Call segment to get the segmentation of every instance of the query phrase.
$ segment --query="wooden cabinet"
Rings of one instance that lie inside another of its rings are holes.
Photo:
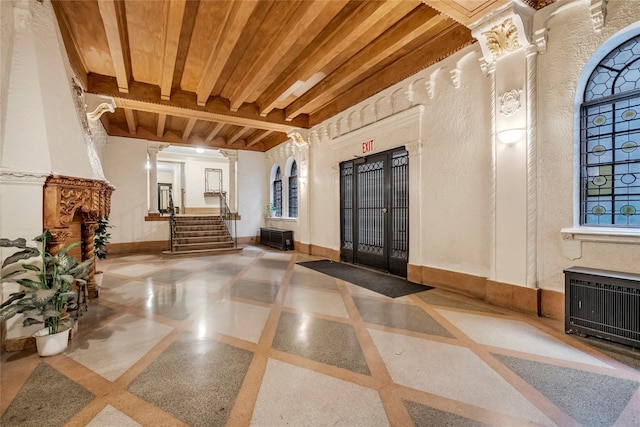
[[[294,231],[281,229],[273,228],[260,228],[260,243],[264,245],[268,246],[285,251],[294,249],[293,232]]]

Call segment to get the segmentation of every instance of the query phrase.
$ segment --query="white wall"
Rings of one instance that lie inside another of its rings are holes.
[[[620,271],[640,273],[640,238],[633,244],[599,243],[563,239],[560,229],[574,225],[574,150],[576,133],[575,120],[576,109],[575,104],[578,81],[589,59],[600,46],[620,30],[640,20],[640,1],[609,1],[607,8],[606,24],[601,33],[595,33],[590,17],[588,1],[572,8],[561,10],[549,22],[549,40],[547,44],[547,52],[539,57],[539,115],[538,143],[540,188],[539,193],[539,243],[538,247],[539,281],[542,288],[563,291],[564,285],[562,270],[574,265]],[[628,38],[640,33],[637,24],[635,33],[630,33]]]
[[[110,224],[114,226],[111,230],[111,243],[128,243],[132,242],[169,240],[169,227],[167,221],[143,221],[148,212],[147,195],[148,191],[146,161],[147,163],[147,141],[118,137],[109,137],[103,152],[102,162],[107,180],[117,188],[112,195],[111,205]]]
[[[237,172],[238,212],[241,216],[241,220],[237,222],[237,233],[238,237],[251,237],[259,234],[259,229],[263,222],[263,217],[264,207],[268,202],[268,195],[265,191],[264,181],[268,175],[268,170],[265,161],[265,153],[246,151],[238,150]]]

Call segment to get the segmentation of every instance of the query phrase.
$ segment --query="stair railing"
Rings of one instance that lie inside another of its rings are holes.
[[[220,191],[220,216],[224,223],[228,234],[232,239],[234,243],[234,248],[237,248],[237,230],[236,215],[230,211],[230,209],[226,201],[226,193]]]
[[[175,240],[177,236],[176,223],[175,212],[175,208],[172,196],[172,192],[169,190],[169,203],[168,210],[170,215],[169,219],[170,225],[170,252],[174,252]]]

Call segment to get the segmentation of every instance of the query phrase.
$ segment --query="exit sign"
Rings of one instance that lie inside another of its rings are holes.
[[[374,139],[373,139],[363,142],[362,143],[362,154],[365,154],[374,150]]]

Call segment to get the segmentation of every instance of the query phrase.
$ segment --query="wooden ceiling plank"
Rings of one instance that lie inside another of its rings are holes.
[[[256,1],[237,1],[232,3],[231,7],[227,16],[222,30],[217,40],[216,46],[212,49],[206,65],[204,73],[196,91],[197,97],[197,102],[200,107],[205,105],[223,69],[227,59],[231,53],[258,2]]]
[[[210,143],[218,134],[223,127],[224,127],[225,123],[220,122],[215,125],[215,126],[209,133],[205,139],[205,143]]]
[[[123,108],[125,115],[130,135],[135,135],[137,130],[137,123],[135,111],[131,109],[127,108]]]
[[[130,67],[128,57],[128,48],[126,45],[126,30],[121,23],[126,19],[123,15],[123,7],[119,4],[118,0],[99,0],[98,4],[107,37],[109,47],[118,85],[118,91],[128,94],[129,84]]]
[[[373,94],[396,83],[398,75],[412,75],[442,59],[443,56],[447,56],[471,43],[473,38],[468,29],[451,21],[451,25],[432,39],[429,43],[425,44],[396,61],[384,69],[353,86],[347,91],[310,117],[311,124],[316,125],[364,100]]]
[[[231,111],[236,111],[256,89],[269,73],[283,58],[290,49],[303,38],[312,36],[319,33],[347,2],[346,0],[335,0],[328,2],[321,0],[302,2],[286,22],[282,24],[276,37],[273,38],[267,48],[263,50],[253,63],[249,71],[243,74],[243,78],[230,97]]]
[[[247,147],[251,147],[255,145],[273,133],[273,131],[271,131],[265,130],[267,131],[260,131],[255,133],[248,138],[246,140],[246,145]]]
[[[81,54],[75,39],[72,35],[71,28],[66,15],[61,5],[58,0],[52,2],[52,6],[57,19],[61,34],[71,65],[81,82],[82,87],[86,88],[88,84],[87,78],[88,68]]]
[[[433,28],[450,20],[445,16],[430,8],[426,8],[417,11],[399,22],[386,32],[371,43],[334,72],[292,103],[286,109],[286,117],[290,120],[307,111],[312,112],[321,107],[331,99],[337,91],[343,90],[348,83],[353,81],[360,74],[371,71],[379,63],[395,52]]]
[[[183,132],[182,139],[182,141],[188,141],[188,140],[197,121],[197,119],[195,118],[190,118],[187,123]]]
[[[298,80],[307,81],[315,73],[323,69],[330,63],[334,63],[336,67],[354,53],[350,49],[359,49],[355,42],[362,37],[375,31],[385,22],[393,22],[410,12],[416,6],[410,2],[399,2],[390,1],[386,2],[364,2],[322,43],[311,52],[305,53],[305,57],[295,69],[289,71],[284,78],[280,80],[276,86],[262,96],[258,101],[261,108],[261,114],[267,114],[275,108],[277,102],[286,91]]]
[[[111,78],[103,76],[89,75],[89,83],[88,92],[113,97],[117,107],[127,108],[159,114],[164,113],[172,116],[183,117],[249,127],[272,130],[285,133],[295,127],[308,128],[308,116],[301,115],[292,121],[286,121],[282,110],[274,111],[266,117],[261,117],[257,108],[252,105],[244,105],[239,111],[234,113],[230,112],[227,104],[219,100],[209,101],[205,107],[197,107],[196,102],[196,95],[191,92],[176,90],[169,101],[161,101],[158,86],[132,81],[130,85],[128,94],[120,93]]]
[[[161,99],[166,100],[170,99],[172,85],[179,45],[183,19],[186,5],[186,0],[171,0],[166,8],[165,21],[165,33],[161,85]]]
[[[167,114],[161,113],[159,114],[158,115],[158,121],[157,126],[156,135],[161,138],[164,136],[165,126],[166,122]]]
[[[465,26],[468,26],[479,19],[481,17],[503,5],[510,0],[485,0],[481,1],[477,0],[471,2],[458,0],[421,0],[422,2],[446,15]]]

